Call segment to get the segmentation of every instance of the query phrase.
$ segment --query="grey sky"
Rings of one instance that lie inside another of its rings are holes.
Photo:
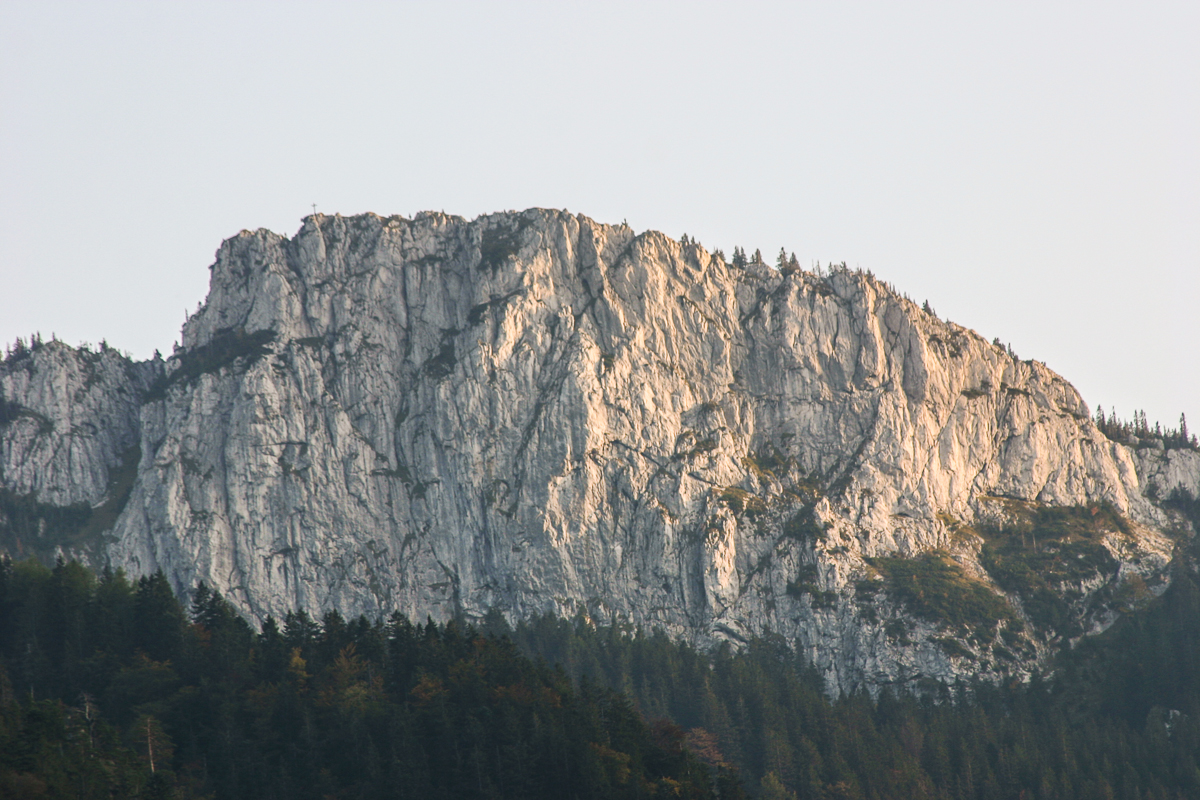
[[[867,269],[949,318],[1045,363],[1075,383],[1087,401],[1174,425],[1184,409],[1200,431],[1200,314],[1200,3],[630,3],[26,3],[0,0],[0,341],[39,331],[76,343],[103,339],[140,357],[170,349],[185,315],[204,297],[212,255],[221,240],[246,227],[293,233],[314,201],[321,212],[405,214],[432,208],[467,216],[532,206],[567,208],[603,221],[690,235],[711,247],[795,251],[803,264],[841,262]]]

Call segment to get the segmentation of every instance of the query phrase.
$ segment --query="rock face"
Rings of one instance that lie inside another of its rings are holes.
[[[77,503],[96,504],[105,500],[112,471],[119,467],[126,453],[140,443],[139,416],[143,395],[162,367],[152,362],[136,364],[113,349],[104,348],[96,353],[54,341],[8,357],[0,373],[0,476],[6,489],[19,494],[35,494],[44,503],[61,506]]]
[[[134,363],[116,351],[103,346],[98,353],[53,341],[12,351],[0,367],[0,549],[21,557],[65,555],[89,562],[103,556],[101,533],[111,528],[133,480],[140,455],[140,410],[145,392],[162,371],[162,361]]]
[[[108,472],[136,432],[141,464],[107,550],[111,562],[139,574],[161,568],[181,591],[207,580],[256,619],[289,611],[478,617],[495,607],[514,617],[549,612],[657,626],[701,644],[778,632],[807,652],[836,688],[1023,673],[1060,640],[1103,627],[1128,605],[1162,590],[1175,543],[1193,532],[1187,519],[1151,498],[1200,494],[1200,453],[1128,448],[1099,433],[1075,389],[1040,363],[1019,360],[965,328],[936,319],[870,276],[842,269],[823,275],[727,263],[698,246],[554,211],[534,210],[464,220],[438,213],[404,218],[310,216],[293,239],[265,231],[244,232],[224,243],[213,266],[209,301],[185,324],[182,347],[157,378],[154,365],[112,367],[82,390],[68,380],[80,357],[56,349],[27,374],[6,366],[3,396],[54,421],[54,431],[33,434],[29,415],[3,427],[3,485],[58,503],[103,498]],[[1044,567],[1043,584],[1021,583],[1019,566],[1033,560]],[[60,428],[59,419],[105,432],[77,441]]]

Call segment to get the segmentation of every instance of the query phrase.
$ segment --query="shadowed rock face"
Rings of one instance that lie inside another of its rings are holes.
[[[95,564],[105,561],[104,536],[112,527],[136,475],[140,451],[140,411],[144,393],[162,371],[162,360],[136,363],[104,345],[96,352],[53,341],[42,343],[36,339],[33,348],[17,347],[0,364],[0,552],[19,558],[37,558],[50,563],[60,556]]]
[[[969,330],[938,320],[867,274],[783,274],[765,265],[731,266],[698,246],[554,211],[532,210],[466,220],[437,213],[403,218],[311,216],[292,240],[260,229],[228,239],[217,255],[207,304],[185,324],[182,350],[167,362],[165,375],[140,391],[140,470],[107,552],[113,564],[140,573],[162,568],[180,590],[204,579],[256,618],[299,607],[314,612],[479,616],[495,606],[513,617],[545,611],[657,626],[703,645],[771,631],[789,638],[824,670],[833,689],[1026,672],[1065,632],[1035,625],[1039,599],[1014,589],[1013,559],[1091,558],[1095,571],[1064,567],[1049,584],[1083,631],[1102,628],[1119,612],[1123,586],[1161,592],[1174,541],[1191,527],[1144,496],[1149,475],[1162,498],[1175,489],[1200,494],[1200,459],[1194,451],[1131,450],[1097,431],[1075,389],[1040,363],[1019,361]],[[19,491],[50,484],[94,501],[101,476],[77,480],[58,463],[10,473],[12,447],[5,443],[4,484]],[[1050,545],[1035,540],[1048,506],[1072,509]],[[905,557],[927,571],[908,576],[891,556]],[[107,397],[115,390],[102,382],[81,391]],[[1028,552],[1013,544],[1028,531],[1035,541]],[[965,618],[935,598],[968,608]],[[122,425],[96,411],[99,426]]]
[[[103,502],[114,470],[120,466],[124,454],[138,445],[140,433],[139,417],[143,394],[161,370],[161,362],[134,363],[117,351],[106,347],[97,352],[73,348],[54,340],[34,349],[11,355],[0,367],[0,487],[20,495],[34,495],[43,503],[64,507],[78,502],[92,506]]]

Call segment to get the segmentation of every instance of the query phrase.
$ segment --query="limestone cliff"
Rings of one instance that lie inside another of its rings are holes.
[[[1191,535],[1191,523],[1156,498],[1200,494],[1200,453],[1136,448],[1110,441],[1095,428],[1077,391],[1039,362],[1019,360],[965,328],[939,320],[868,275],[837,268],[824,275],[729,263],[698,245],[554,211],[532,210],[466,220],[437,213],[405,218],[310,216],[293,239],[262,230],[228,239],[217,254],[207,303],[184,326],[183,345],[151,384],[153,367],[124,366],[125,378],[70,384],[71,354],[3,372],[4,397],[31,411],[2,428],[4,487],[55,502],[96,501],[132,430],[140,437],[138,474],[106,550],[111,562],[138,573],[162,569],[182,591],[205,579],[258,619],[299,607],[313,612],[479,616],[494,607],[514,617],[544,611],[657,626],[701,644],[775,631],[794,642],[824,670],[832,688],[1023,673],[1057,643],[1108,624],[1122,610],[1162,590],[1175,543]],[[77,412],[107,438],[87,444],[57,424]],[[52,430],[33,431],[30,413],[56,420]]]
[[[43,344],[39,340],[32,349],[22,345],[11,352],[0,367],[0,548],[17,556],[70,556],[93,561],[102,532],[111,529],[135,476],[140,453],[140,412],[143,396],[162,369],[161,362],[134,363],[120,353],[104,346],[97,352],[53,341]]]

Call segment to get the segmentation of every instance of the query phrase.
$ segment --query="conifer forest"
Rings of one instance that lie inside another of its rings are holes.
[[[852,798],[1117,798],[1161,800],[1200,797],[1200,590],[1193,553],[1182,553],[1171,588],[1153,603],[1059,656],[1048,675],[1025,684],[928,686],[920,692],[827,697],[819,676],[780,640],[759,639],[742,648],[703,653],[655,632],[543,616],[511,627],[496,613],[476,625],[411,621],[397,614],[383,621],[295,613],[253,629],[220,594],[200,585],[185,605],[160,573],[130,582],[121,571],[96,574],[77,563],[4,562],[0,568],[0,796],[8,798]]]

